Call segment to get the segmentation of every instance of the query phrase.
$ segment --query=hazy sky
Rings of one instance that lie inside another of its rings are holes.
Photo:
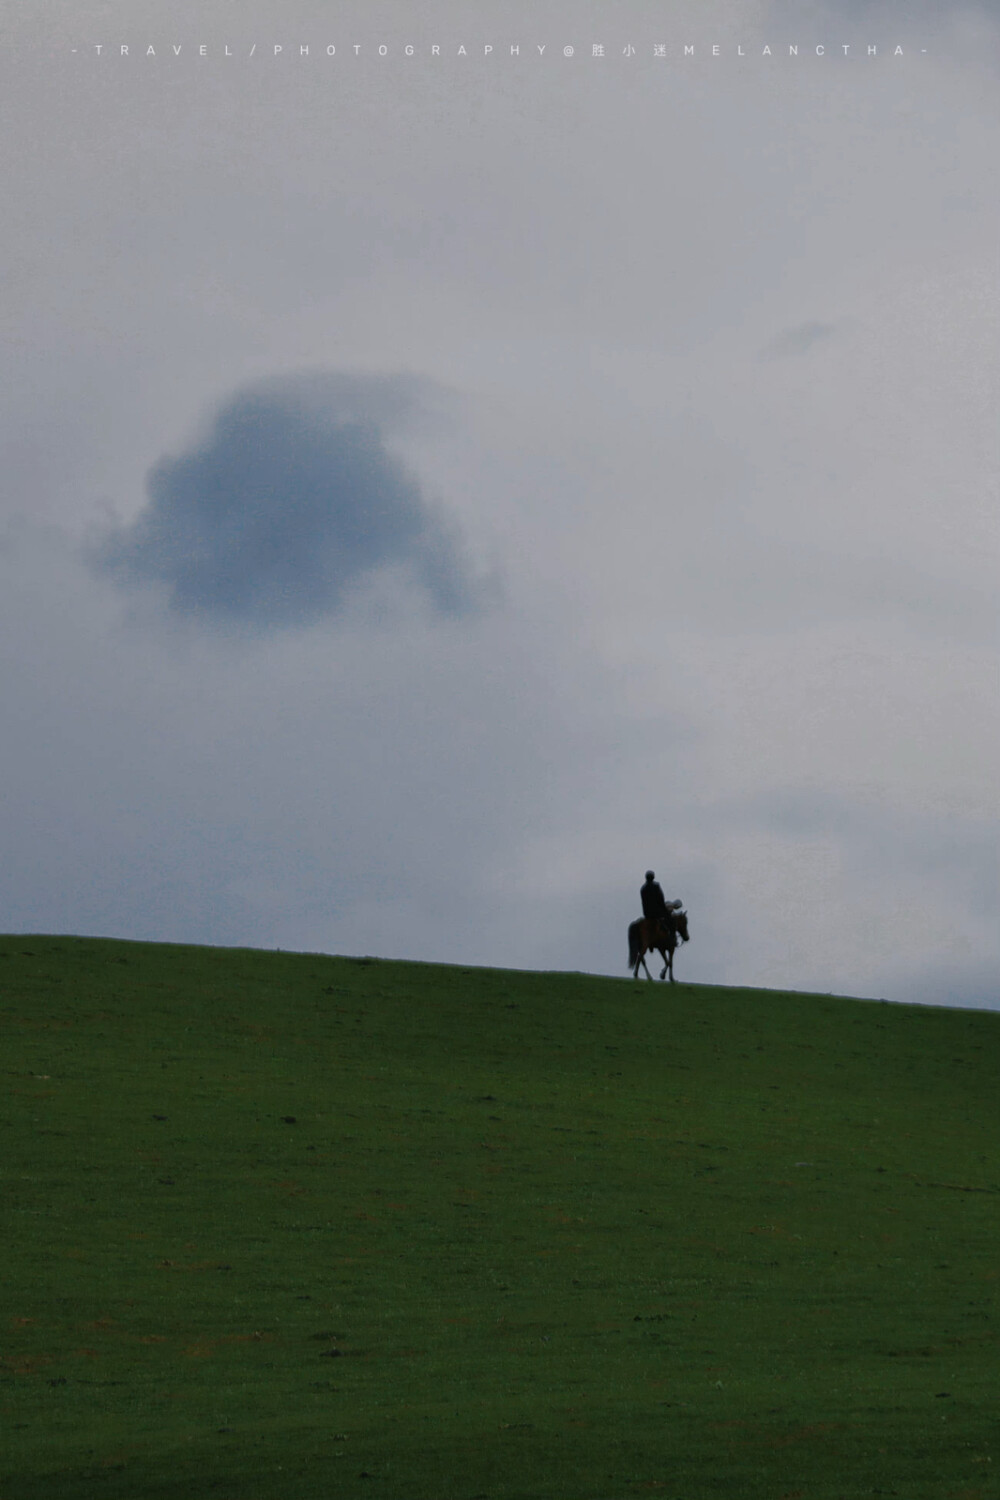
[[[677,3],[333,3],[323,0],[71,0],[7,4],[0,56],[3,139],[2,608],[4,823],[0,927],[625,974],[626,931],[647,866],[688,906],[692,939],[677,961],[678,978],[961,1004],[999,1004],[997,561],[999,26],[992,5]]]

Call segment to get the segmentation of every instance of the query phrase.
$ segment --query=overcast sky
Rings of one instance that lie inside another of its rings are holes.
[[[44,7],[13,0],[3,38],[2,651],[4,822],[0,926],[11,931],[67,932],[625,974],[626,932],[647,867],[688,907],[692,940],[676,963],[678,978],[980,1006],[998,1000],[997,360],[1000,129],[993,6],[718,1],[331,5],[323,0],[57,0]]]

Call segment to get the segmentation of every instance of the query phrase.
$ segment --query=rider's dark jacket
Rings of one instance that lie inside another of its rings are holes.
[[[667,914],[667,908],[665,898],[659,883],[654,880],[644,882],[640,891],[643,913],[646,918],[665,918]]]

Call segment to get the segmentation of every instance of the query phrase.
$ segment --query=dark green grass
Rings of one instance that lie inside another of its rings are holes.
[[[880,1493],[915,1500],[987,1500],[997,1494],[997,1344],[992,1302],[1000,1267],[996,1149],[1000,1015],[799,995],[286,954],[36,937],[0,939],[3,1043],[4,1299],[0,1377],[3,1500],[275,1500],[362,1496],[367,1500],[616,1500],[628,1496],[833,1500]]]

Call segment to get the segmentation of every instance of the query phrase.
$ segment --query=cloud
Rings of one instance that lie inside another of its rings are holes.
[[[22,519],[0,557],[4,696],[21,704],[7,757],[2,900],[9,927],[611,972],[625,984],[624,940],[648,863],[692,914],[679,979],[907,998],[976,999],[996,965],[992,584],[995,230],[987,184],[997,150],[992,32],[959,4],[908,21],[904,0],[727,1],[681,6],[698,38],[801,43],[800,59],[744,59],[754,78],[678,60],[674,90],[652,66],[557,67],[550,47],[537,78],[512,61],[503,87],[472,90],[457,64],[406,83],[394,63],[277,59],[262,92],[243,68],[209,87],[195,66],[114,67],[105,89],[64,43],[20,49],[7,84],[23,147],[5,160],[16,289],[4,329],[18,357],[0,388],[2,430],[16,439],[0,504]],[[440,496],[473,551],[502,565],[511,607],[441,627],[442,610],[470,608],[469,573],[433,504]],[[108,570],[186,623],[180,631],[123,629]],[[103,574],[84,573],[77,541],[105,503],[128,522],[105,540]],[[305,471],[329,478],[353,465],[353,497],[309,492]],[[422,372],[433,380],[285,375],[339,369]],[[214,46],[225,42],[226,7],[200,10]],[[461,422],[434,420],[445,391],[463,393]],[[205,484],[224,481],[237,499],[228,518]],[[381,601],[403,628],[367,628]]]
[[[830,13],[836,18],[867,20],[871,18],[892,25],[933,22],[936,31],[955,30],[972,17],[996,24],[995,0],[959,0],[951,6],[943,7],[935,0],[816,0],[815,8],[821,13]],[[772,16],[782,24],[801,20],[803,11],[801,0],[774,0],[769,8]],[[901,34],[900,41],[905,45],[907,34]]]
[[[308,625],[341,612],[349,592],[385,569],[403,569],[421,589],[437,615],[460,615],[475,609],[477,591],[450,526],[428,504],[416,479],[385,442],[421,419],[430,384],[410,377],[375,377],[328,373],[276,379],[238,391],[216,412],[204,440],[179,457],[163,457],[147,475],[148,505],[131,524],[117,527],[99,544],[94,561],[121,583],[158,582],[167,586],[170,609],[183,616],[263,630]]]
[[[910,999],[939,1005],[997,1005],[997,820],[952,798],[915,808],[882,789],[826,784],[776,787],[700,809],[700,835],[730,885],[728,929],[717,936],[729,983],[740,973],[753,972],[756,982],[809,990]]]
[[[774,359],[792,357],[805,353],[818,342],[830,337],[835,331],[834,325],[813,321],[809,321],[785,330],[768,343],[761,352],[761,359]]]

